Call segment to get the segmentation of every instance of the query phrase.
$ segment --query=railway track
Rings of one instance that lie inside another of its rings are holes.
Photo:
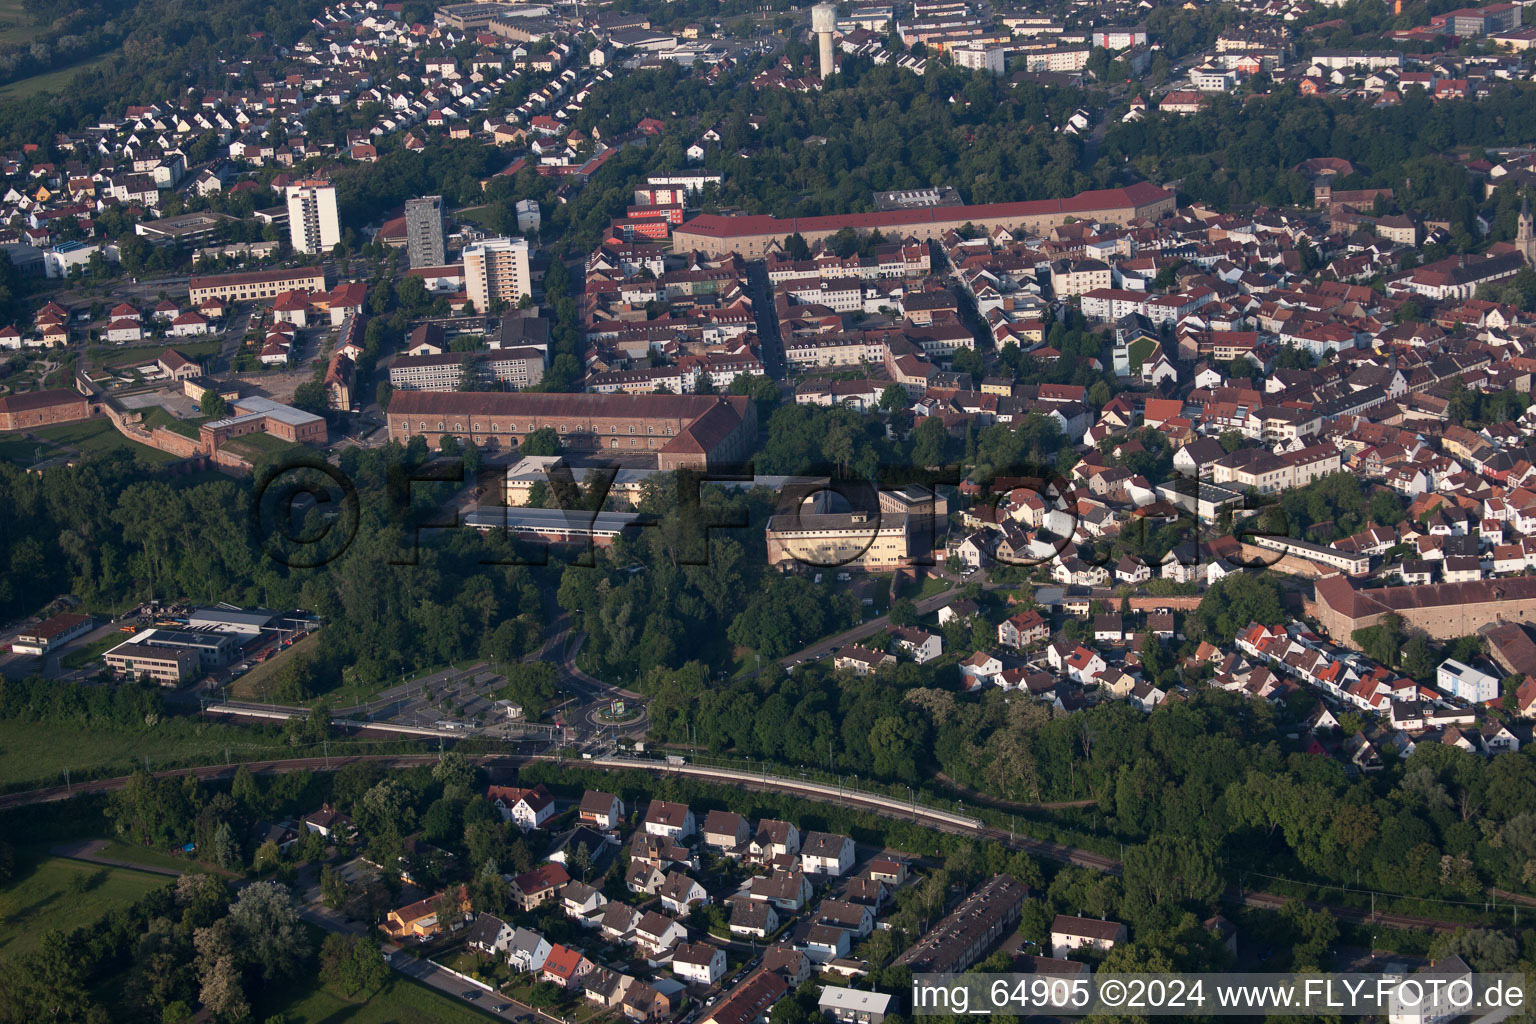
[[[1122,873],[1122,863],[1113,857],[996,828],[971,817],[893,798],[809,781],[797,781],[748,771],[610,757],[568,762],[583,769],[638,770],[657,776],[690,776],[754,791],[777,793],[866,810],[888,818],[912,821],[943,832],[991,841],[1050,860],[1117,875]],[[253,773],[266,775],[308,771],[335,771],[355,763],[371,762],[386,767],[406,768],[437,762],[438,754],[357,754],[312,758],[277,759],[242,763]],[[1472,924],[1391,913],[1372,913],[1360,908],[1305,900],[1308,908],[1325,910],[1345,922],[1447,932]],[[128,776],[0,795],[0,810],[60,801],[83,794],[110,792],[125,787]],[[159,778],[195,777],[209,781],[233,777],[241,763],[164,770],[152,773]],[[1291,897],[1233,887],[1225,893],[1230,900],[1260,909],[1279,910]],[[547,754],[490,754],[470,756],[475,763],[489,767],[564,762]],[[1499,898],[1535,906],[1532,898],[1498,891]]]

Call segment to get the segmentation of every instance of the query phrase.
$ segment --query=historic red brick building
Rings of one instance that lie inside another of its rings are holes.
[[[24,430],[88,419],[92,413],[91,403],[87,397],[69,389],[55,389],[0,396],[0,431]]]
[[[556,431],[565,449],[656,454],[659,469],[728,465],[745,461],[755,444],[757,429],[755,405],[744,396],[559,393],[478,393],[405,391],[394,393],[388,411],[390,438],[404,443],[419,433],[435,448],[446,433],[491,450],[516,449],[531,432],[547,427]]]

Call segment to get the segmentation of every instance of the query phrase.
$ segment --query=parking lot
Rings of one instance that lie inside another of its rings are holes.
[[[505,683],[502,676],[483,668],[460,670],[451,669],[389,688],[370,701],[355,716],[366,720],[429,728],[461,728],[466,731],[497,724],[498,717],[505,718],[504,712],[496,706],[494,692]]]

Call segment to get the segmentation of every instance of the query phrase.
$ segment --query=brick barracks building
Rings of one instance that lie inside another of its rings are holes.
[[[1433,639],[1447,639],[1473,634],[1483,627],[1500,622],[1536,622],[1536,577],[1515,577],[1464,582],[1357,589],[1344,575],[1330,575],[1314,581],[1315,599],[1307,608],[1335,640],[1347,641],[1354,630],[1376,625],[1387,612],[1399,615],[1405,627],[1424,630]]]
[[[411,391],[395,393],[388,408],[389,437],[404,444],[414,435],[423,435],[434,449],[446,433],[489,450],[515,450],[530,433],[545,427],[554,429],[566,450],[655,454],[659,470],[735,465],[745,461],[757,440],[756,406],[745,396],[518,393],[472,393]]]
[[[797,231],[812,247],[846,227],[864,233],[880,230],[885,235],[931,240],[968,223],[982,230],[1023,228],[1030,233],[1043,234],[1071,219],[1124,224],[1134,220],[1154,220],[1172,213],[1176,206],[1175,194],[1145,182],[1119,189],[1088,191],[1069,198],[1026,202],[910,209],[830,216],[779,219],[771,216],[727,216],[703,213],[673,230],[674,252],[694,250],[714,257],[735,251],[747,257],[759,257]]]
[[[88,398],[70,389],[55,389],[0,396],[0,431],[25,430],[79,421],[90,417],[93,410]]]

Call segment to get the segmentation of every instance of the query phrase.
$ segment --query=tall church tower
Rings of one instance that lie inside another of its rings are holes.
[[[1528,194],[1522,197],[1522,206],[1517,223],[1517,236],[1515,242],[1516,247],[1521,251],[1527,264],[1531,266],[1536,266],[1536,223],[1533,223]]]

